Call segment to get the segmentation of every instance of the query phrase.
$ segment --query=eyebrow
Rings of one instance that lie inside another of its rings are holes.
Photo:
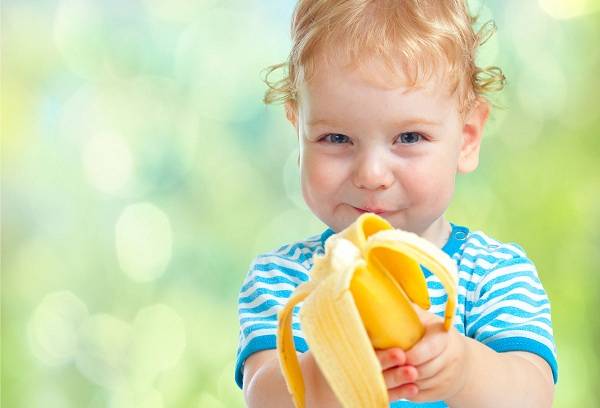
[[[441,122],[429,120],[430,119],[416,117],[394,122],[395,127],[408,127],[416,125],[426,125],[437,126],[441,125]],[[308,122],[308,126],[312,127],[320,125],[324,125],[337,126],[338,124],[337,122],[326,119],[316,119]]]
[[[399,127],[407,127],[415,125],[424,125],[437,126],[441,125],[441,122],[429,120],[430,119],[416,117],[414,118],[410,118],[396,122],[394,124]]]
[[[337,123],[329,120],[327,119],[316,119],[308,122],[308,126],[326,125],[330,125],[335,126],[337,125]]]

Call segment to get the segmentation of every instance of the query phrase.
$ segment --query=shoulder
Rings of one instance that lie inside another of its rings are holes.
[[[526,252],[519,244],[512,242],[507,243],[496,240],[485,233],[481,231],[470,231],[462,247],[461,258],[464,258],[481,261],[487,261],[483,264],[496,263],[501,263],[514,258],[527,258]]]
[[[502,242],[493,238],[481,231],[470,231],[459,251],[454,255],[460,274],[470,282],[480,287],[486,285],[513,278],[538,280],[537,272],[534,265],[521,245],[513,242]],[[473,289],[473,285],[468,285]]]
[[[481,231],[470,231],[467,236],[461,248],[455,256],[460,270],[480,275],[503,266],[519,263],[525,263],[532,264],[525,251],[519,244],[512,242],[502,242],[493,238]]]
[[[241,289],[242,294],[252,287],[258,285],[262,287],[276,285],[281,288],[291,289],[308,280],[309,272],[313,264],[313,255],[324,253],[324,242],[332,233],[330,229],[324,232],[307,238],[302,240],[283,245],[273,250],[257,255],[251,263],[243,285]]]
[[[327,230],[320,234],[314,235],[305,239],[283,245],[273,250],[257,255],[251,264],[251,269],[256,268],[260,269],[262,265],[278,265],[284,267],[289,267],[300,268],[308,271],[312,266],[312,259],[315,254],[322,254],[324,251],[324,241],[330,235]]]

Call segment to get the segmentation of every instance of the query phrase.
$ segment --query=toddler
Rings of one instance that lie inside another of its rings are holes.
[[[276,353],[277,315],[297,285],[309,279],[313,255],[324,253],[324,243],[333,234],[343,230],[365,211],[379,214],[397,228],[416,233],[441,247],[458,265],[458,305],[453,327],[448,333],[442,329],[446,296],[437,277],[424,269],[432,305],[430,311],[417,310],[426,328],[425,336],[411,349],[376,350],[392,407],[551,407],[557,375],[557,365],[549,302],[533,264],[519,245],[499,242],[482,232],[448,222],[444,215],[454,192],[456,174],[470,173],[477,168],[482,137],[490,106],[483,94],[503,88],[504,78],[499,68],[478,68],[474,62],[477,48],[485,39],[482,31],[475,33],[464,0],[300,0],[293,14],[292,29],[293,48],[286,63],[271,67],[268,74],[283,67],[286,76],[278,82],[269,81],[265,102],[283,102],[287,118],[297,132],[302,193],[307,206],[328,228],[322,233],[258,256],[251,266],[239,294],[240,337],[235,376],[249,407],[287,407],[293,405],[282,375]],[[320,371],[303,336],[296,310],[293,322],[294,338],[305,380],[307,407],[340,406]]]

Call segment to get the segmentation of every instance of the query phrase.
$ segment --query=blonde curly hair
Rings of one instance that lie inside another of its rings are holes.
[[[268,87],[263,100],[266,104],[284,103],[288,111],[297,109],[297,91],[303,80],[308,82],[318,68],[317,63],[322,56],[327,61],[344,61],[349,66],[357,67],[376,56],[391,73],[400,70],[409,78],[409,85],[413,86],[435,74],[436,68],[445,65],[444,80],[450,84],[451,93],[458,91],[460,111],[465,114],[483,94],[503,89],[506,79],[501,69],[495,66],[479,67],[475,65],[475,55],[479,46],[489,39],[496,29],[494,22],[487,22],[476,34],[473,27],[476,18],[469,14],[464,0],[299,0],[294,11],[291,26],[292,48],[287,61],[267,67],[264,73],[264,81]],[[283,78],[271,81],[271,74],[282,70]]]

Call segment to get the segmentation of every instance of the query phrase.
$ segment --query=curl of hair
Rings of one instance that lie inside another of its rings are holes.
[[[481,95],[501,91],[504,87],[506,82],[506,78],[501,69],[496,66],[488,66],[483,68],[477,67],[476,69],[474,81],[474,89],[477,95]]]
[[[263,98],[263,102],[266,104],[282,103],[284,104],[294,99],[296,93],[289,76],[287,73],[288,69],[288,62],[276,64],[267,67],[263,71],[263,81],[267,86],[268,88]],[[280,70],[284,70],[284,77],[276,80],[271,80],[270,77],[273,73]]]
[[[494,92],[498,92],[502,90],[506,83],[506,78],[501,68],[495,66],[477,67],[476,65],[472,82],[474,90],[477,95],[482,95]],[[486,43],[497,31],[497,27],[494,21],[491,20],[484,23],[477,33],[477,39],[476,48],[478,48]]]

